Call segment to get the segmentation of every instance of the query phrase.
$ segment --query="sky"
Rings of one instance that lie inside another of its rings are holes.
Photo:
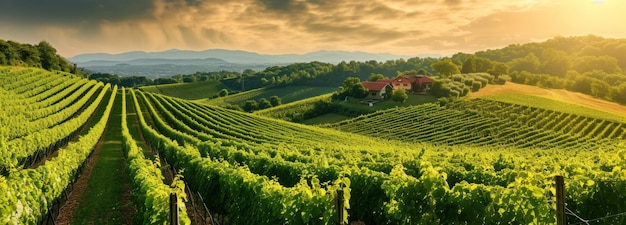
[[[557,36],[576,36],[592,34],[609,38],[626,38],[626,30],[623,25],[626,20],[626,0],[378,0],[99,0],[0,0],[0,39],[35,44],[43,40],[50,42],[63,57],[71,57],[79,54],[100,52],[117,53],[132,51],[162,51],[172,49],[196,50],[217,49],[243,50],[266,54],[306,53],[321,50],[361,51],[375,53],[389,53],[412,56],[427,54],[449,55],[459,52],[471,53],[482,50],[500,48],[511,44],[541,41]]]

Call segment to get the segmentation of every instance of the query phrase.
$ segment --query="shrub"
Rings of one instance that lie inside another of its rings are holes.
[[[474,81],[472,84],[472,91],[476,92],[477,91],[481,88],[482,88],[482,83],[478,81]]]

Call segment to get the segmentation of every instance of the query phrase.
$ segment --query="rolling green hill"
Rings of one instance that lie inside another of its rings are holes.
[[[181,83],[172,84],[154,85],[140,87],[141,90],[149,92],[162,94],[166,95],[190,100],[205,99],[210,98],[217,95],[219,91],[225,87],[218,82],[210,81],[205,81],[203,82]]]
[[[140,90],[119,90],[115,87],[65,74],[29,68],[19,69],[1,67],[0,72],[0,121],[2,125],[0,143],[0,161],[5,169],[0,177],[0,223],[38,224],[50,217],[50,206],[61,199],[78,175],[83,164],[102,139],[118,145],[128,182],[110,184],[131,187],[130,197],[137,209],[135,217],[144,223],[167,223],[169,212],[168,195],[178,193],[182,224],[192,223],[186,213],[205,207],[230,224],[335,224],[340,220],[345,223],[361,221],[367,224],[509,224],[513,221],[522,224],[552,224],[556,221],[554,175],[565,176],[566,202],[568,208],[585,218],[603,218],[603,224],[624,224],[626,219],[617,215],[626,207],[626,123],[609,117],[591,117],[582,110],[570,111],[538,106],[546,103],[535,98],[536,105],[518,104],[513,96],[510,101],[482,98],[459,100],[442,106],[432,103],[384,110],[330,125],[333,129],[303,125]],[[175,169],[181,174],[166,182],[161,170]],[[153,151],[158,152],[158,161],[152,161]],[[187,188],[194,194],[181,197]],[[56,134],[59,138],[48,142],[51,134]],[[204,201],[194,198],[198,193],[204,196]],[[104,212],[113,211],[110,207],[96,210]],[[287,95],[298,90],[281,90]],[[31,166],[25,165],[33,159],[38,162]],[[182,204],[192,198],[195,204]],[[101,196],[101,200],[117,196]],[[79,134],[77,139],[66,137]]]
[[[223,97],[212,99],[206,99],[195,101],[199,103],[213,105],[224,105],[228,104],[233,105],[238,105],[242,106],[247,100],[258,100],[262,98],[270,99],[269,98],[274,95],[279,96],[284,104],[300,100],[333,92],[338,89],[334,87],[312,86],[286,86],[288,87],[270,88],[262,88],[243,92]]]
[[[539,221],[536,223],[553,223],[555,219],[551,200],[555,174],[564,174],[568,179],[568,206],[585,212],[590,217],[609,215],[619,211],[606,212],[595,208],[587,202],[599,201],[609,205],[615,204],[622,205],[624,199],[602,198],[600,193],[620,193],[624,191],[602,181],[607,179],[624,184],[626,177],[620,168],[626,161],[624,153],[624,124],[615,121],[591,119],[582,116],[487,100],[460,101],[444,107],[432,104],[388,110],[338,124],[339,129],[350,126],[351,132],[369,135],[362,136],[281,121],[212,106],[200,105],[150,93],[136,93],[139,104],[150,112],[154,126],[144,125],[145,133],[152,133],[155,146],[162,146],[164,157],[186,169],[185,178],[207,193],[223,193],[232,198],[253,198],[254,206],[241,202],[233,203],[225,199],[212,201],[215,210],[245,221],[263,218],[279,224],[294,218],[277,212],[294,211],[309,223],[327,224],[325,215],[308,207],[317,199],[325,199],[341,185],[349,186],[350,199],[349,220],[383,223],[458,223],[465,220],[478,224],[504,224],[510,221]],[[321,200],[318,210],[336,213],[326,200]],[[312,194],[293,203],[284,196],[300,196],[302,191]],[[276,208],[263,205],[269,201],[281,201],[283,206]],[[272,190],[259,195],[247,195],[248,190]],[[211,174],[208,182],[200,182],[202,174]],[[279,217],[265,216],[266,210],[274,211]],[[557,122],[569,130],[547,125]],[[184,148],[168,140],[167,136],[178,143],[186,143]],[[520,118],[512,116],[513,112],[526,117]],[[491,209],[504,209],[496,213],[490,213]],[[243,171],[237,165],[247,165]],[[431,217],[421,217],[427,212]],[[228,182],[233,179],[244,182]],[[300,205],[291,209],[291,204]],[[564,120],[554,118],[573,118]]]

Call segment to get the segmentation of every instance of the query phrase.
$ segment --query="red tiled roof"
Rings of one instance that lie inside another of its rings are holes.
[[[421,83],[431,83],[435,81],[433,80],[429,77],[424,75],[424,76],[417,77],[417,80]]]
[[[371,91],[380,91],[386,87],[389,83],[383,82],[362,82],[362,85],[366,88]]]
[[[433,81],[431,78],[425,75],[401,75],[403,76],[399,76],[394,79],[395,82],[404,83],[417,83],[415,82],[422,83],[432,83]]]

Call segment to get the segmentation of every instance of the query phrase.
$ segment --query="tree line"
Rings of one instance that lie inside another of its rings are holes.
[[[70,63],[64,58],[57,54],[56,49],[49,43],[45,41],[42,41],[35,45],[18,43],[10,40],[7,41],[0,39],[0,65],[12,66],[36,67],[52,71],[53,70],[69,72],[76,74],[78,73],[76,66]]]
[[[481,60],[488,60],[498,63],[503,63],[510,68],[509,74],[512,82],[533,85],[547,88],[564,89],[591,95],[600,98],[626,104],[626,76],[624,72],[626,68],[626,39],[611,39],[590,35],[577,37],[557,37],[540,43],[514,44],[501,49],[480,51],[472,55],[457,54],[456,57],[474,57]]]
[[[458,53],[448,57],[436,58],[428,57],[391,60],[380,62],[373,60],[362,62],[351,61],[334,64],[319,62],[297,63],[284,66],[271,66],[262,71],[247,70],[240,72],[221,71],[217,72],[198,72],[194,74],[180,75],[152,80],[145,77],[122,77],[112,74],[91,73],[85,77],[113,84],[129,87],[145,85],[205,81],[219,81],[232,91],[242,91],[265,87],[281,87],[290,85],[341,86],[346,78],[355,77],[361,80],[366,80],[373,74],[380,74],[388,78],[409,71],[417,71],[426,75],[437,75],[445,84],[454,74],[487,73],[494,77],[496,84],[509,80],[513,82],[549,88],[565,89],[620,103],[626,103],[626,45],[626,39],[610,39],[591,35],[577,37],[558,37],[539,43],[515,44],[499,49],[480,51],[473,54]],[[25,44],[0,40],[0,65],[11,65],[38,67],[50,70],[59,70],[80,73],[79,69],[57,54],[55,49],[47,42],[43,41],[36,45]]]

